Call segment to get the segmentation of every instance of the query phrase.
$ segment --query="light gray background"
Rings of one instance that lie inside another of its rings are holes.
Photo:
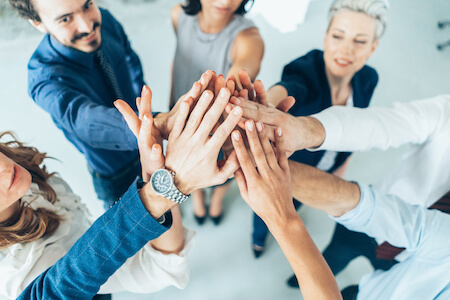
[[[272,236],[268,239],[266,253],[258,260],[254,259],[250,249],[251,211],[240,197],[237,187],[234,183],[225,200],[225,216],[222,224],[216,228],[210,221],[201,227],[196,225],[192,217],[190,201],[182,206],[186,226],[197,231],[195,244],[190,254],[191,280],[184,292],[171,287],[152,295],[140,295],[125,293],[114,294],[114,299],[295,299],[301,298],[299,291],[286,287],[285,280],[293,272]],[[438,20],[450,18],[450,1],[444,0],[425,1],[415,0],[397,0],[391,2],[387,32],[369,63],[378,70],[380,80],[372,101],[372,106],[386,106],[395,101],[404,102],[450,92],[450,48],[442,52],[436,50],[436,43],[450,39],[450,28],[439,30],[436,25]],[[52,122],[48,114],[35,105],[27,94],[27,78],[26,65],[29,58],[43,36],[6,8],[7,4],[2,3],[0,15],[0,130],[14,130],[19,138],[58,159],[46,161],[50,170],[58,172],[83,199],[96,217],[100,215],[102,205],[96,198],[84,158],[65,138]],[[154,111],[167,111],[170,80],[170,67],[175,48],[175,40],[169,16],[171,8],[180,1],[175,0],[121,1],[103,0],[100,4],[109,9],[123,25],[143,64],[146,82],[153,89]],[[326,16],[331,0],[317,0],[310,3],[304,23],[295,31],[285,34],[270,26],[261,15],[249,15],[258,26],[266,44],[266,51],[259,77],[268,87],[279,80],[283,65],[314,48],[321,48],[323,35],[327,25]],[[385,152],[374,151],[354,154],[347,175],[348,179],[373,183],[394,167],[404,148]],[[330,239],[334,224],[324,213],[305,207],[299,212],[318,247],[322,250]],[[367,260],[360,258],[353,263],[336,278],[340,288],[358,281],[361,276],[371,270]]]

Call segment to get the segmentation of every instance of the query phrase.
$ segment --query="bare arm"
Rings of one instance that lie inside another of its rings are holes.
[[[335,217],[340,216],[353,209],[358,205],[360,198],[360,193],[358,185],[352,182],[348,182],[338,177],[325,172],[313,167],[289,160],[289,164],[291,172],[293,197],[307,205],[323,211]]]
[[[292,202],[289,166],[284,148],[284,139],[281,130],[276,133],[276,149],[272,148],[262,124],[250,120],[245,123],[246,133],[256,167],[254,166],[246,149],[242,136],[238,131],[234,131],[232,139],[241,168],[235,174],[237,182],[243,198],[249,205],[266,223],[279,244],[297,276],[304,299],[342,299],[339,289],[332,273],[324,259],[309,235],[301,219],[296,212]]]
[[[227,74],[227,78],[234,76],[237,80],[239,77],[238,72],[243,69],[247,71],[252,81],[254,81],[260,69],[261,63],[264,53],[264,43],[257,28],[252,28],[245,30],[238,34],[233,44],[231,52],[231,56],[233,63]]]
[[[286,88],[281,85],[276,85],[272,87],[267,91],[267,102],[274,107],[277,107],[279,103],[283,100],[288,97],[288,92]]]

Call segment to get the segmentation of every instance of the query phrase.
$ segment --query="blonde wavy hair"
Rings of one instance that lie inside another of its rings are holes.
[[[7,248],[18,243],[24,243],[34,241],[44,236],[54,233],[58,227],[60,222],[60,217],[53,212],[43,208],[33,209],[21,202],[20,209],[10,218],[4,222],[0,223],[0,249]],[[47,157],[46,153],[39,152],[36,148],[27,146],[17,140],[11,132],[0,133],[0,152],[29,171],[32,177],[32,182],[37,184],[45,199],[52,203],[58,200],[56,193],[46,181],[55,173],[48,173],[45,165],[42,165],[43,161]],[[3,142],[6,137],[8,140]]]

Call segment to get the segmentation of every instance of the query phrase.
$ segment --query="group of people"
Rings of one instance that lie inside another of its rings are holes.
[[[255,212],[252,248],[256,258],[263,254],[268,231],[273,234],[296,274],[287,281],[290,286],[300,287],[304,299],[450,299],[450,238],[444,228],[450,225],[450,167],[450,96],[445,95],[386,108],[367,108],[378,81],[377,71],[365,64],[377,47],[386,26],[387,2],[382,0],[335,0],[330,9],[323,50],[314,50],[286,65],[280,82],[266,90],[257,77],[264,52],[264,43],[255,25],[244,16],[254,2],[247,0],[190,0],[173,8],[171,18],[177,38],[177,46],[172,69],[172,87],[169,112],[152,112],[152,92],[145,84],[141,63],[121,25],[107,10],[98,7],[93,0],[8,0],[19,13],[45,35],[28,63],[28,90],[32,99],[51,116],[55,124],[86,158],[98,198],[104,201],[106,212],[93,223],[82,201],[59,176],[48,171],[43,163],[47,155],[20,142],[8,131],[0,136],[0,275],[0,293],[8,297],[23,299],[111,299],[110,293],[124,290],[147,294],[168,286],[185,287],[189,278],[187,255],[192,244],[193,232],[183,227],[179,206],[192,195],[196,221],[203,225],[208,215],[218,225],[222,217],[222,201],[231,179],[235,178],[242,197]],[[342,180],[351,152],[402,146],[411,143],[410,151],[382,183],[375,187]],[[295,209],[302,204],[326,211],[337,223],[331,242],[321,255]],[[362,255],[368,258],[376,271],[364,276],[358,285],[340,291],[334,277],[353,259]],[[215,187],[207,212],[203,188]],[[163,139],[169,141],[163,152]]]

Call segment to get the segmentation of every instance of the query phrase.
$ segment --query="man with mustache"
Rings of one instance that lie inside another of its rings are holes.
[[[10,0],[10,4],[37,29],[46,34],[29,61],[28,68],[28,91],[33,100],[42,108],[50,114],[56,126],[62,130],[69,141],[74,144],[79,151],[85,155],[98,197],[105,202],[105,208],[109,206],[122,195],[140,172],[140,168],[136,138],[128,128],[120,113],[114,108],[113,103],[117,98],[125,100],[136,111],[135,100],[139,95],[144,84],[142,67],[139,58],[133,50],[121,25],[107,10],[99,8],[93,0],[70,0],[66,1],[50,0]],[[163,128],[169,119],[167,114],[160,113],[155,119],[155,124],[163,136],[168,136]]]

